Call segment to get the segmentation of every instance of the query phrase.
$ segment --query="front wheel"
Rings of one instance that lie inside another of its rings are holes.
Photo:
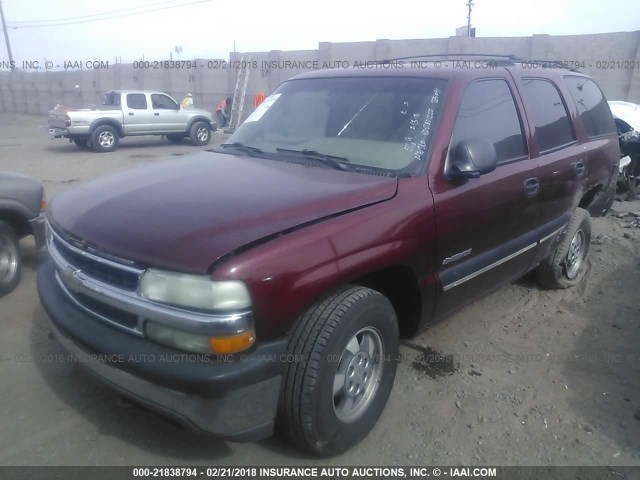
[[[209,144],[211,137],[211,127],[204,122],[196,122],[191,126],[190,131],[190,137],[194,145],[201,146]]]
[[[108,125],[103,125],[96,128],[93,132],[91,137],[94,150],[100,153],[114,151],[117,147],[119,139],[118,132],[112,127]]]
[[[4,295],[12,291],[18,284],[20,279],[22,264],[18,240],[13,228],[5,222],[0,221],[0,296]]]
[[[279,406],[278,427],[292,442],[318,455],[329,456],[344,452],[362,440],[375,425],[387,402],[396,374],[399,339],[397,320],[393,307],[383,295],[368,288],[352,286],[336,292],[311,307],[299,320],[291,336],[287,354],[293,360],[286,366]]]
[[[536,269],[538,279],[542,286],[548,289],[564,289],[578,284],[584,275],[586,268],[586,259],[589,250],[591,237],[591,221],[589,213],[581,208],[577,208],[571,218],[566,231],[557,246],[543,262]]]

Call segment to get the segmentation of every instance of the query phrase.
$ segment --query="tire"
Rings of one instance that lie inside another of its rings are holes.
[[[181,135],[166,135],[167,140],[172,143],[177,144],[183,143],[182,142],[185,136]]]
[[[12,227],[5,222],[0,221],[0,297],[12,291],[18,284],[21,276],[22,262],[19,246],[18,239]]]
[[[380,293],[364,287],[348,286],[334,293],[310,307],[299,319],[290,337],[287,354],[294,360],[286,365],[280,398],[277,422],[278,429],[295,444],[320,456],[332,456],[346,451],[365,437],[375,425],[387,402],[396,374],[399,339],[397,320],[392,304]]]
[[[114,151],[117,147],[119,140],[119,134],[114,128],[108,125],[104,125],[96,127],[91,136],[93,148],[97,153],[102,153]]]
[[[586,268],[586,259],[589,250],[591,237],[591,219],[589,213],[581,208],[577,208],[568,224],[566,233],[562,237],[557,246],[543,262],[536,269],[538,280],[543,287],[549,289],[564,289],[578,284],[584,275]]]
[[[73,142],[79,147],[82,148],[86,148],[88,143],[88,137],[72,137]]]
[[[211,138],[211,127],[204,122],[195,122],[190,129],[189,135],[193,144],[198,146],[209,145]]]

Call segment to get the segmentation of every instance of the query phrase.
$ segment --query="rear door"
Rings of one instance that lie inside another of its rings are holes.
[[[587,164],[584,149],[577,143],[576,136],[565,102],[556,83],[546,78],[530,77],[521,77],[518,83],[523,99],[529,122],[533,128],[532,135],[532,156],[536,161],[540,186],[539,198],[540,212],[538,239],[541,243],[536,255],[536,260],[544,258],[548,253],[557,235],[567,223],[575,206],[580,199],[581,184],[587,177]]]
[[[152,127],[152,120],[153,116],[152,111],[149,107],[146,93],[126,93],[122,103],[124,130],[127,135],[140,135],[149,132]]]
[[[446,165],[431,173],[433,177],[432,190],[436,207],[438,276],[441,289],[436,305],[436,316],[444,315],[525,272],[531,261],[536,245],[535,231],[538,219],[538,212],[535,163],[530,160],[525,139],[526,128],[520,114],[522,108],[510,77],[475,80],[467,85],[460,102],[449,147],[449,158],[460,140],[476,137],[488,138],[495,146],[499,162],[497,169],[476,179],[451,180],[446,177]]]

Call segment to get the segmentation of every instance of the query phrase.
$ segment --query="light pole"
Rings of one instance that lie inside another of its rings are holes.
[[[2,22],[2,26],[4,34],[6,45],[7,50],[10,64],[13,65],[13,58],[11,50],[9,38],[2,6],[1,0],[0,1],[0,18]],[[14,67],[12,67],[11,70],[14,70]]]
[[[467,33],[467,37],[471,37],[471,14],[472,8],[475,4],[471,1],[473,0],[468,0],[467,4],[466,5],[468,8],[468,18]]]

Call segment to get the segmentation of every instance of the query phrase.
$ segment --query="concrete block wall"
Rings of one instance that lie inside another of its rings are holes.
[[[253,111],[255,95],[259,92],[269,94],[283,82],[295,75],[317,68],[353,66],[354,62],[361,62],[418,55],[457,53],[512,54],[526,59],[545,60],[578,61],[586,63],[583,71],[596,79],[609,99],[640,103],[640,31],[614,33],[566,36],[534,35],[530,37],[478,37],[474,38],[456,37],[429,39],[385,40],[337,43],[321,42],[316,50],[282,51],[231,53],[229,59],[230,67],[243,60],[255,62],[255,68],[251,68],[243,112],[243,119]],[[43,115],[56,104],[88,107],[101,104],[103,92],[112,89],[149,89],[167,92],[179,101],[188,92],[193,93],[195,106],[211,111],[224,96],[233,94],[239,71],[234,68],[218,68],[221,62],[209,64],[209,59],[198,59],[198,69],[146,69],[134,68],[133,64],[109,64],[109,69],[51,72],[0,71],[0,112],[30,113]],[[282,68],[285,62],[304,62],[312,68],[291,68],[291,64]]]

